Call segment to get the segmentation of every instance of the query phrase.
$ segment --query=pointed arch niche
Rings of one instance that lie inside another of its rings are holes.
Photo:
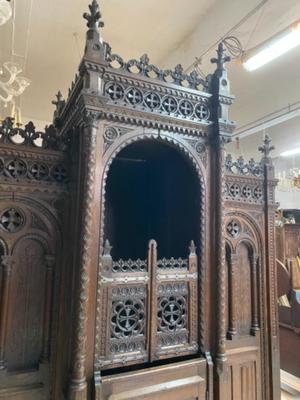
[[[254,230],[247,222],[236,218],[228,218],[226,225],[226,231],[228,239],[226,243],[227,285],[227,298],[228,310],[227,317],[228,321],[227,326],[228,326],[227,335],[229,339],[253,335],[259,330],[259,320],[258,299],[260,286],[259,282],[260,278],[259,264],[261,259],[259,256],[259,241]]]
[[[161,140],[143,139],[132,143],[122,149],[112,161],[107,177],[105,191],[104,236],[106,242],[101,260],[102,271],[101,280],[102,305],[105,304],[106,319],[102,317],[102,332],[105,332],[106,342],[102,342],[98,360],[101,369],[118,367],[125,366],[141,363],[151,363],[158,360],[196,354],[199,352],[198,309],[198,259],[202,246],[201,230],[202,189],[198,172],[189,158],[174,145]]]
[[[200,246],[200,185],[197,173],[189,160],[174,147],[161,141],[145,139],[131,144],[121,150],[115,158],[110,168],[106,183],[104,237],[109,240],[112,246],[112,255],[114,259],[125,258],[143,258],[149,241],[154,238],[158,244],[158,252],[160,257],[182,257],[186,255],[188,246],[191,240],[195,241],[196,246]]]

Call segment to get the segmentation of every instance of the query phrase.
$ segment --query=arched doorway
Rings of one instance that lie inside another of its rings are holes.
[[[201,216],[201,194],[199,178],[191,162],[174,147],[161,141],[147,139],[132,144],[121,150],[111,165],[105,186],[105,218],[104,235],[111,245],[106,242],[102,259],[102,298],[106,305],[106,316],[102,316],[102,332],[106,331],[106,346],[103,346],[99,362],[102,369],[107,369],[196,354],[198,350],[198,267],[196,247],[200,248]]]
[[[181,257],[186,255],[189,243],[193,239],[198,249],[200,244],[200,188],[199,179],[191,161],[186,159],[177,149],[161,141],[143,140],[130,145],[123,149],[114,160],[109,171],[106,188],[105,236],[113,246],[112,253],[113,258],[139,258],[144,257],[149,240],[153,239],[157,240],[159,257]]]

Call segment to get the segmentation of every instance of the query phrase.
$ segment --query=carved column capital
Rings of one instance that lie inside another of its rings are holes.
[[[98,124],[101,116],[102,114],[101,112],[97,110],[89,109],[85,108],[83,114],[83,118],[84,128],[98,128]]]

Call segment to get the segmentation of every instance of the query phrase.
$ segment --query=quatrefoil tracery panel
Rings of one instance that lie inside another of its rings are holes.
[[[143,333],[145,322],[145,307],[144,302],[140,299],[127,298],[127,299],[115,301],[112,304],[112,316],[111,320],[112,332],[112,337],[119,338],[126,338],[130,336],[136,336]]]
[[[14,233],[18,231],[24,225],[25,219],[25,218],[22,213],[18,210],[14,208],[10,208],[3,211],[0,216],[0,227],[5,231],[10,233]]]
[[[183,296],[170,296],[166,297],[158,298],[158,316],[157,314],[158,322],[158,330],[164,332],[174,332],[179,329],[182,329],[186,327],[186,323],[187,309],[186,298]]]
[[[208,121],[210,116],[210,111],[205,99],[200,99],[192,101],[190,100],[178,98],[174,95],[166,94],[166,95],[159,93],[154,90],[143,90],[134,86],[128,86],[115,82],[106,82],[104,91],[106,96],[108,96],[114,103],[119,102],[123,105],[130,105],[134,107],[140,107],[144,110],[147,109],[153,112],[155,112],[171,114],[177,117],[185,118],[198,119],[202,121]]]

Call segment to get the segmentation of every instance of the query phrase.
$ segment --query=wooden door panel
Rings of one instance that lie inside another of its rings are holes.
[[[119,374],[114,376],[106,376],[102,378],[103,400],[168,400],[172,398],[172,400],[204,400],[206,392],[206,360],[193,361],[183,362],[161,367],[154,367],[146,370],[130,373]]]
[[[145,260],[123,260],[113,261],[110,254],[111,246],[107,243],[101,261],[102,276],[101,281],[101,301],[103,308],[103,314],[101,318],[101,326],[98,330],[101,340],[96,343],[101,352],[96,358],[96,366],[102,369],[107,369],[197,353],[198,347],[197,305],[198,301],[197,284],[198,279],[197,270],[197,260],[194,243],[191,244],[189,257],[185,259],[181,258],[157,259],[157,243],[152,239],[149,243],[148,258]]]
[[[197,282],[198,278],[197,271],[197,257],[195,253],[195,249],[193,242],[190,247],[190,253],[188,259],[180,258],[176,259],[172,258],[168,259],[165,258],[157,260],[156,248],[153,249],[152,266],[151,264],[152,278],[151,287],[152,291],[151,328],[151,360],[163,359],[174,357],[181,355],[195,354],[198,350],[197,307]]]
[[[261,369],[261,363],[259,351],[259,347],[250,347],[241,347],[228,351],[228,360],[230,371],[230,379],[228,381],[229,385],[228,390],[231,394],[230,399],[253,400],[262,400]]]
[[[45,255],[42,245],[38,241],[31,239],[23,239],[16,247],[13,254],[15,261],[13,268],[11,285],[10,289],[11,299],[9,313],[6,346],[5,352],[9,371],[13,371],[36,368],[37,369],[42,350],[43,329],[44,307],[46,275],[45,260]]]

